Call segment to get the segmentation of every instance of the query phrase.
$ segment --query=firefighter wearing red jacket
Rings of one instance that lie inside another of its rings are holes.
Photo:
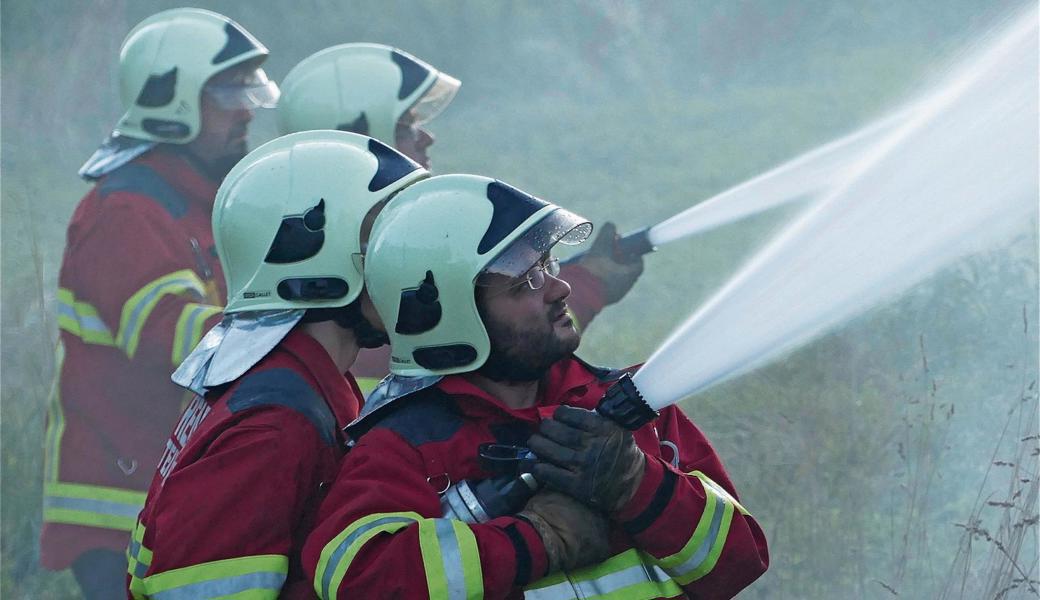
[[[461,85],[458,80],[402,50],[381,44],[347,43],[324,49],[303,60],[288,73],[282,82],[282,95],[277,110],[280,130],[284,133],[316,129],[339,129],[371,136],[390,145],[429,170],[428,150],[435,138],[424,126],[443,111],[453,99]],[[576,327],[586,327],[605,306],[620,301],[643,271],[642,259],[618,260],[613,253],[616,236],[614,224],[607,222],[590,250],[560,266],[562,275],[572,286],[573,291],[568,303]],[[387,372],[390,353],[388,347],[362,351],[352,370],[363,390],[368,394]]]
[[[765,538],[758,524],[741,505],[721,461],[702,433],[675,406],[665,409],[658,419],[631,432],[591,410],[621,374],[588,366],[572,355],[580,339],[566,311],[569,291],[550,252],[555,243],[580,243],[592,229],[579,217],[497,181],[476,176],[450,175],[430,178],[403,191],[384,209],[375,225],[366,257],[366,286],[391,339],[393,375],[379,386],[347,433],[356,441],[326,499],[304,550],[304,563],[320,598],[379,597],[422,598],[620,598],[730,598],[761,575],[769,565]]]
[[[127,541],[162,449],[162,441],[183,408],[184,392],[169,382],[169,374],[199,340],[206,327],[216,323],[225,294],[220,267],[214,253],[209,214],[221,176],[245,153],[245,135],[255,107],[272,106],[278,91],[259,68],[269,51],[238,25],[222,15],[197,9],[178,9],[155,14],[133,29],[122,45],[119,65],[122,101],[127,110],[108,139],[83,166],[79,175],[97,183],[77,207],[69,225],[58,290],[60,340],[57,384],[48,408],[41,545],[41,563],[50,570],[70,567],[87,598],[111,598],[122,593]]]
[[[363,292],[360,256],[364,221],[389,195],[428,175],[420,166],[376,140],[347,132],[311,131],[278,138],[249,154],[228,174],[216,197],[213,222],[218,253],[226,275],[229,298],[222,323],[208,333],[175,373],[174,380],[197,393],[167,441],[129,547],[129,598],[216,598],[242,594],[251,598],[314,597],[299,565],[299,553],[314,518],[323,488],[333,479],[346,446],[341,429],[358,415],[362,397],[352,377],[344,375],[360,348],[385,344],[374,309]]]

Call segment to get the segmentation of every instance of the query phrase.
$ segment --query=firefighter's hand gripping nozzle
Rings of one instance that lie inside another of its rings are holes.
[[[621,426],[631,431],[636,430],[658,417],[658,412],[649,406],[636,387],[631,377],[627,373],[609,388],[595,409],[599,414],[612,420]]]
[[[464,480],[448,487],[441,496],[441,505],[444,517],[456,519],[469,523],[483,523],[501,516],[517,514],[540,487],[529,470],[536,457],[526,448],[496,444],[482,444],[479,449],[480,462],[485,469],[497,475],[491,478],[482,480]]]

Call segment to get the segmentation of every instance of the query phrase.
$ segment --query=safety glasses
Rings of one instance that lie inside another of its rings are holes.
[[[493,290],[488,293],[487,297],[492,297],[500,295],[525,284],[532,290],[538,290],[544,287],[547,281],[547,276],[557,277],[560,272],[559,258],[552,257],[542,261],[532,267],[516,281],[508,285],[499,287],[495,286]]]

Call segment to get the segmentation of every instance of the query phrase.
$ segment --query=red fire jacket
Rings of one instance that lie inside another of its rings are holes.
[[[473,525],[443,518],[438,494],[453,482],[490,477],[478,462],[477,445],[486,442],[524,444],[541,419],[561,403],[592,409],[620,372],[606,372],[569,358],[556,364],[550,371],[539,407],[511,411],[460,376],[448,376],[434,386],[398,399],[355,425],[350,434],[359,436],[319,513],[319,522],[304,547],[304,564],[321,598],[522,598],[558,598],[613,597],[630,599],[690,596],[703,599],[730,598],[761,575],[769,565],[766,541],[757,523],[738,502],[734,488],[715,451],[702,433],[674,406],[664,409],[659,419],[633,433],[636,442],[648,457],[645,475],[633,498],[614,517],[609,560],[573,572],[548,574],[544,546],[531,524],[512,515]]]
[[[589,325],[592,320],[605,306],[602,282],[585,268],[577,264],[561,264],[561,272],[559,278],[569,282],[572,290],[567,299],[568,308],[576,328],[580,331]],[[381,379],[387,375],[390,357],[390,346],[383,346],[379,348],[361,350],[356,361],[350,371],[357,379],[359,387],[366,395],[374,389]]]
[[[123,552],[163,447],[162,443],[183,407],[185,392],[170,381],[170,374],[210,327],[217,324],[226,293],[221,269],[214,250],[210,214],[217,187],[172,148],[160,146],[102,178],[80,202],[70,222],[59,280],[59,312],[58,381],[49,403],[45,444],[45,465],[41,562],[46,569],[65,569],[86,549],[103,548]]]
[[[129,599],[157,597],[200,598],[228,597],[240,592],[251,598],[312,598],[313,592],[300,567],[299,554],[327,484],[335,477],[346,444],[341,429],[357,416],[361,396],[352,378],[343,376],[318,341],[295,329],[265,358],[232,384],[192,400],[169,438],[129,548]]]

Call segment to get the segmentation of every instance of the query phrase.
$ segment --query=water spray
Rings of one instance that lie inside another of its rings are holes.
[[[595,410],[625,428],[635,430],[656,418],[659,410],[761,364],[908,287],[956,259],[1002,238],[1026,219],[1035,218],[1038,188],[1037,97],[1038,13],[1032,7],[982,53],[953,72],[947,84],[912,107],[867,130],[851,164],[841,166],[842,185],[831,187],[816,205],[773,240],[666,340],[631,378],[626,375],[609,388]],[[488,519],[520,510],[538,486],[525,468],[535,457],[521,448],[516,452],[515,472],[499,475],[496,485],[462,481],[441,498],[447,516],[468,520],[476,513]],[[634,249],[652,247],[704,229],[658,230],[670,220],[631,236]],[[492,494],[508,485],[508,502],[499,502]],[[454,510],[447,497],[463,499]],[[849,150],[858,144],[848,143],[837,147]]]

